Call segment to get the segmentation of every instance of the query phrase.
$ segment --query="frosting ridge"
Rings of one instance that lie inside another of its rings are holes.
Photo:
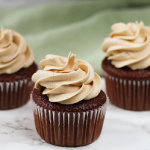
[[[33,63],[34,59],[33,53],[28,45],[27,45],[25,40],[22,35],[21,35],[15,31],[8,29],[3,29],[3,27],[0,31],[0,74],[6,73],[9,74],[14,73],[21,69],[22,68],[26,68],[30,66]]]
[[[106,52],[109,60],[112,60],[112,64],[117,68],[119,68],[127,66],[131,68],[132,70],[148,68],[146,67],[150,66],[150,27],[144,26],[144,24],[143,22],[137,23],[138,22],[134,23],[130,23],[126,24],[122,23],[117,23],[113,25],[112,24],[111,30],[112,28],[112,33],[110,34],[108,38],[105,39],[101,47],[104,52]]]
[[[81,60],[75,59],[76,55],[69,53],[68,58],[62,57],[63,56],[52,55],[50,54],[45,57],[45,59],[40,62],[41,68],[44,70],[39,70],[32,76],[32,80],[37,83],[35,83],[35,87],[40,90],[44,90],[42,94],[47,94],[48,97],[50,102],[57,102],[63,104],[71,104],[76,103],[84,99],[84,100],[88,100],[97,96],[99,93],[101,89],[101,78],[94,71],[92,67],[88,62]]]

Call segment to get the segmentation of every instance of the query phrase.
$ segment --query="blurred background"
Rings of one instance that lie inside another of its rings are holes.
[[[17,31],[24,36],[28,44],[32,49],[35,55],[35,59],[39,61],[45,57],[45,55],[50,53],[65,56],[67,57],[69,52],[76,54],[78,59],[83,59],[91,63],[95,70],[98,74],[102,75],[102,71],[100,65],[102,60],[105,56],[100,47],[102,43],[104,38],[108,36],[111,31],[111,25],[117,22],[126,22],[124,23],[139,21],[143,21],[145,25],[150,26],[150,21],[149,17],[150,11],[150,0],[0,0],[0,26],[3,26],[3,28],[9,28]]]

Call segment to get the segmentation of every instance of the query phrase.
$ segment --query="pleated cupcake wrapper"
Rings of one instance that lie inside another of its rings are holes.
[[[19,107],[23,105],[30,99],[30,95],[31,91],[33,88],[34,84],[31,80],[25,79],[23,80],[22,80],[11,82],[1,82],[0,85],[0,109],[11,109]]]
[[[137,80],[129,80],[113,77],[115,76],[108,75],[105,71],[104,74],[106,84],[106,88],[107,94],[111,102],[115,105],[122,108],[130,110],[135,110],[139,111],[146,110],[150,110],[150,80],[141,80],[143,81]]]
[[[71,147],[86,145],[91,143],[96,140],[99,136],[101,132],[105,115],[106,109],[108,102],[108,97],[107,100],[105,104],[97,109],[92,110],[83,112],[64,112],[52,111],[39,106],[34,102],[33,103],[33,108],[35,123],[36,129],[39,134],[45,141],[54,145],[64,146]]]

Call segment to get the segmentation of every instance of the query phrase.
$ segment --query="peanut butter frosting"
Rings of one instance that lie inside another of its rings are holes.
[[[33,53],[30,48],[26,43],[25,39],[20,34],[15,31],[8,29],[3,29],[3,27],[0,31],[0,74],[7,73],[7,74],[11,74],[16,72],[22,68],[26,68],[30,66],[33,62],[34,61],[34,57]]]
[[[44,70],[38,70],[34,75],[33,73],[32,80],[37,83],[35,83],[35,87],[43,92],[41,93],[43,94],[47,94],[48,97],[50,102],[57,102],[63,104],[73,104],[78,102],[84,99],[84,100],[88,100],[93,98],[97,96],[100,92],[101,88],[102,85],[100,76],[96,73],[95,74],[94,70],[91,65],[87,62],[82,60],[76,59],[74,54],[70,53],[69,52],[68,58],[67,58],[60,56],[50,54],[45,57],[45,59],[40,62],[41,68]]]
[[[144,26],[144,23],[142,22],[138,23],[138,22],[134,23],[127,23],[129,24],[121,23],[117,23],[113,25],[112,24],[111,30],[112,28],[112,33],[110,34],[108,38],[105,39],[101,47],[104,52],[106,52],[109,60],[113,60],[111,62],[116,68],[120,68],[126,66],[130,67],[132,70],[148,68],[146,67],[150,66],[150,27]]]

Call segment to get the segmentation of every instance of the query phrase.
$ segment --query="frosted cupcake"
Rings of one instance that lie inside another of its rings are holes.
[[[17,32],[10,29],[1,29],[0,32],[0,109],[10,109],[19,107],[25,104],[30,99],[30,95],[31,91],[33,88],[34,84],[31,80],[31,76],[37,71],[37,66],[34,61],[34,58],[33,53],[30,48],[26,43],[25,39],[18,33]]]
[[[94,71],[92,67],[89,63],[82,60],[75,59],[75,55],[70,53],[67,58],[61,56],[53,55],[48,55],[40,62],[41,68],[44,70],[39,70],[34,74],[32,78],[35,83],[35,88],[32,95],[33,100],[34,104],[34,116],[36,129],[41,138],[47,142],[55,145],[73,147],[85,145],[89,144],[96,140],[99,136],[102,130],[108,99],[104,92],[101,89],[101,79]]]
[[[109,37],[105,39],[102,45],[102,50],[107,53],[107,57],[103,60],[102,65],[103,70],[106,81],[106,85],[107,93],[109,97],[111,102],[115,105],[122,108],[130,110],[150,110],[150,91],[149,93],[150,87],[150,32],[150,28],[146,26],[145,27],[143,22],[137,23],[130,23],[126,24],[122,23],[117,23],[112,26],[112,32]]]

